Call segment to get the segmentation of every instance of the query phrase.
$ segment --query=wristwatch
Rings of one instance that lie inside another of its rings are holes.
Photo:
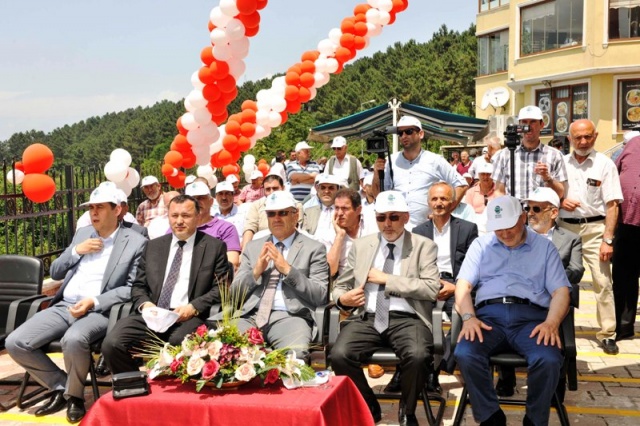
[[[466,313],[462,315],[462,318],[463,322],[475,317],[475,314],[471,313]]]
[[[603,238],[603,242],[607,243],[606,244],[611,246],[613,243],[613,239],[609,238]]]

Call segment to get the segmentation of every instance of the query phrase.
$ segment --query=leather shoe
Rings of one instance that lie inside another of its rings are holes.
[[[507,425],[506,421],[506,417],[504,413],[501,409],[498,409],[497,411],[493,413],[491,417],[484,421],[480,423],[480,426],[505,426]]]
[[[75,397],[70,397],[68,402],[67,413],[66,417],[68,422],[72,423],[76,423],[80,421],[85,416],[86,412],[84,402],[82,399]]]
[[[368,406],[373,418],[374,422],[376,423],[380,422],[382,418],[381,409],[381,408],[377,400],[375,400],[370,403],[368,403]]]
[[[369,364],[368,367],[368,373],[369,377],[374,378],[378,378],[382,377],[385,373],[384,369],[382,366],[375,364]]]
[[[59,390],[53,392],[48,402],[37,410],[35,412],[35,416],[39,417],[44,416],[55,413],[61,410],[65,407],[67,403],[64,397],[64,391]]]
[[[626,332],[616,332],[616,341],[618,341],[628,339],[632,339],[635,337],[635,333],[632,329],[632,331]]]
[[[399,405],[398,418],[399,422],[399,426],[418,426],[418,422],[415,413],[406,413],[404,401],[401,401]]]
[[[428,392],[441,394],[442,392],[442,388],[439,383],[439,374],[435,372],[430,372],[427,377],[427,390]]]
[[[107,376],[111,374],[111,372],[106,363],[103,355],[101,355],[98,360],[95,367],[96,375],[99,377],[103,377]]]
[[[383,391],[385,392],[383,393],[394,393],[401,392],[401,373],[399,369],[396,369],[396,370],[390,381],[386,386]]]
[[[612,355],[616,355],[619,353],[619,349],[614,339],[607,338],[609,339],[604,339],[601,343],[603,350],[606,354]]]

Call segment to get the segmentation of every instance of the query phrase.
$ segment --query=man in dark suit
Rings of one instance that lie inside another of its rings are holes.
[[[151,332],[142,314],[147,309],[163,308],[171,310],[180,316],[165,332],[153,332],[161,339],[178,346],[185,336],[204,323],[213,304],[220,303],[219,284],[224,285],[231,271],[226,256],[226,244],[197,230],[198,204],[194,198],[186,195],[180,195],[169,201],[169,220],[172,233],[150,241],[141,258],[137,274],[131,292],[134,313],[130,316],[121,319],[103,342],[102,351],[109,369],[114,373],[118,373],[137,370],[138,366],[130,351],[141,348],[141,342],[149,338]]]
[[[106,335],[109,311],[113,305],[129,300],[137,265],[147,240],[137,232],[119,226],[118,218],[121,208],[114,188],[98,187],[91,193],[89,202],[82,204],[89,206],[92,226],[79,228],[70,245],[51,265],[51,278],[65,280],[51,302],[50,307],[37,313],[8,336],[6,343],[7,350],[13,359],[24,368],[42,385],[52,391],[50,400],[35,412],[36,417],[54,413],[67,406],[67,418],[72,424],[80,421],[85,414],[84,399],[84,381],[89,371],[90,347]],[[57,366],[41,349],[52,341],[61,339],[66,373]]]
[[[275,191],[266,197],[264,209],[268,220],[270,235],[249,242],[243,252],[239,270],[231,286],[231,291],[246,295],[238,325],[241,332],[255,326],[262,330],[267,342],[277,348],[290,347],[295,350],[299,359],[305,357],[310,343],[317,332],[317,325],[314,320],[313,313],[316,308],[328,302],[328,293],[329,271],[324,245],[305,236],[296,231],[298,217],[297,202],[289,192]],[[210,320],[215,321],[221,318],[220,314]]]
[[[404,227],[409,221],[409,208],[402,194],[397,191],[384,191],[377,196],[375,207],[377,224],[380,232],[355,240],[349,254],[344,272],[339,276],[332,294],[337,306],[342,310],[351,314],[345,321],[331,353],[332,364],[336,374],[349,376],[353,380],[367,403],[376,422],[381,419],[380,406],[364,375],[361,365],[373,352],[384,347],[391,347],[399,358],[403,377],[401,401],[398,416],[401,425],[418,425],[415,413],[418,396],[426,380],[427,367],[432,361],[433,340],[431,318],[431,312],[440,288],[437,264],[437,247],[433,242],[421,236],[407,232]]]

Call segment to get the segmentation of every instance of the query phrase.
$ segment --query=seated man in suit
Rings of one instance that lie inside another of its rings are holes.
[[[539,187],[531,193],[525,201],[528,205],[524,208],[528,215],[528,223],[529,229],[551,240],[558,251],[568,279],[572,286],[572,306],[578,307],[579,289],[578,285],[583,276],[585,270],[582,261],[582,244],[580,236],[566,229],[556,226],[556,220],[559,214],[560,200],[556,192],[549,188]],[[498,396],[513,396],[516,382],[515,370],[502,367],[496,389]]]
[[[36,417],[54,413],[67,406],[67,419],[74,424],[84,418],[84,381],[90,368],[90,346],[105,337],[108,324],[108,315],[113,305],[129,300],[132,285],[140,257],[147,240],[138,232],[119,226],[118,217],[121,211],[120,203],[114,187],[98,187],[91,193],[89,201],[81,206],[89,205],[92,226],[79,228],[70,245],[51,265],[51,278],[64,280],[62,286],[51,302],[50,307],[39,312],[9,335],[6,341],[6,348],[13,360],[23,367],[42,385],[52,391],[50,400],[35,412]],[[53,341],[61,339],[66,373],[57,366],[41,349]]]
[[[547,238],[527,229],[526,216],[518,199],[510,196],[501,196],[488,203],[487,210],[487,229],[490,233],[475,240],[469,250],[458,275],[455,292],[455,309],[461,314],[463,323],[455,350],[455,356],[469,393],[475,420],[482,425],[506,425],[506,418],[499,405],[488,363],[490,355],[501,350],[514,350],[526,358],[528,365],[526,414],[523,425],[548,425],[551,400],[558,384],[563,360],[559,330],[560,325],[569,308],[571,285],[568,280],[556,248]],[[470,294],[476,288],[475,303]]]
[[[179,345],[185,336],[204,323],[213,304],[220,302],[218,285],[224,285],[231,273],[226,255],[226,246],[222,241],[197,230],[199,208],[198,203],[192,196],[180,195],[173,198],[168,205],[170,226],[172,233],[150,241],[142,255],[131,293],[133,305],[133,314],[118,321],[115,327],[104,340],[102,350],[107,365],[114,374],[138,370],[138,365],[131,352],[141,348],[141,342],[149,338],[150,331],[142,314],[144,310],[157,306],[165,309],[169,309],[179,314],[178,320],[163,333],[155,333],[157,337],[174,345]]]
[[[302,229],[307,233],[328,244],[332,244],[335,238],[335,231],[333,226],[334,208],[334,203],[336,194],[339,188],[348,186],[346,182],[333,175],[322,174],[318,175],[317,192],[317,196],[320,203],[311,207],[305,208]]]
[[[231,291],[246,295],[238,325],[241,332],[256,326],[262,331],[267,342],[276,348],[291,347],[300,359],[307,355],[309,345],[318,330],[313,317],[314,309],[328,302],[328,287],[329,277],[325,246],[305,236],[296,231],[298,216],[297,204],[291,193],[284,191],[275,191],[266,197],[264,208],[267,217],[270,235],[250,241],[244,249],[239,270],[231,285]],[[221,318],[220,314],[211,319],[215,321]]]
[[[384,191],[377,196],[375,207],[379,233],[356,239],[349,253],[346,268],[338,278],[332,294],[337,306],[342,310],[351,312],[350,316],[346,319],[331,353],[333,367],[336,374],[349,376],[353,380],[367,403],[376,422],[381,419],[380,406],[363,373],[360,363],[377,350],[384,347],[391,347],[399,358],[402,377],[402,396],[399,412],[400,425],[418,425],[415,413],[418,396],[424,386],[428,366],[432,361],[433,340],[431,318],[431,312],[440,288],[440,283],[437,266],[437,246],[427,238],[407,232],[404,227],[409,221],[409,207],[399,191]]]

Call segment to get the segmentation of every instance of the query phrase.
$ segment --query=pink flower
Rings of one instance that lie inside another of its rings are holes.
[[[171,371],[174,373],[175,373],[179,370],[182,365],[182,358],[177,358],[175,359],[174,359],[170,366]]]
[[[216,361],[214,360],[210,360],[203,366],[202,371],[202,378],[206,380],[209,380],[213,378],[218,372],[220,368],[220,364]]]
[[[208,331],[208,327],[204,324],[201,324],[196,330],[196,334],[201,337],[203,337],[207,335]]]
[[[252,364],[246,363],[239,366],[236,370],[234,376],[237,380],[242,381],[249,381],[256,376],[256,372]]]
[[[266,375],[264,380],[264,384],[268,384],[275,383],[279,380],[279,370],[276,368],[272,368],[274,369],[269,370]]]
[[[264,343],[264,339],[262,334],[260,330],[254,327],[253,327],[246,331],[249,342],[253,344],[260,345]]]

